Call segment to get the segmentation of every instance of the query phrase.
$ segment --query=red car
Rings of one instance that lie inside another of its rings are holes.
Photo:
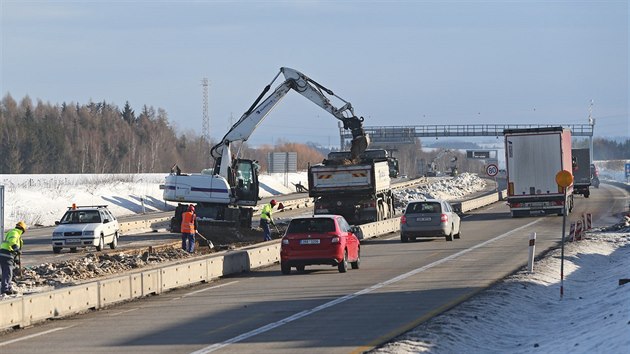
[[[299,271],[304,271],[306,265],[313,265],[326,264],[338,267],[339,272],[343,273],[347,271],[349,262],[353,269],[358,269],[360,264],[360,241],[354,233],[352,228],[342,216],[338,215],[315,215],[317,216],[292,219],[282,240],[280,253],[282,274],[287,274],[291,273],[291,267],[295,267]]]

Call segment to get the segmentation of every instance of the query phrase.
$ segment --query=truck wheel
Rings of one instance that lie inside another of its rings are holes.
[[[58,254],[60,253],[62,248],[60,247],[53,247],[52,250],[53,248],[53,253]]]
[[[586,198],[589,198],[590,192],[591,191],[587,191],[584,193],[584,197]]]

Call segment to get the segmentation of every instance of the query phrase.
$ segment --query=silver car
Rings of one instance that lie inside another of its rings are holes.
[[[410,201],[407,206],[404,213],[401,218],[400,223],[401,242],[407,242],[418,237],[445,237],[447,241],[451,241],[455,238],[459,239],[461,233],[460,228],[461,224],[461,220],[459,216],[447,201],[436,199],[429,199],[425,200]]]

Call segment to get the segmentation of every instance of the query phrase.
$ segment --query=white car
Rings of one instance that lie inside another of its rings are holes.
[[[76,252],[77,248],[96,247],[97,252],[102,250],[107,243],[112,250],[117,247],[120,230],[119,223],[115,216],[108,210],[106,205],[94,206],[76,206],[72,205],[66,212],[60,221],[54,222],[57,226],[54,230],[52,236],[52,247],[54,253],[60,253],[63,248],[69,248],[72,252]]]

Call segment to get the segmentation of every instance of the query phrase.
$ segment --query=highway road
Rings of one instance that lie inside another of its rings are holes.
[[[510,218],[506,205],[501,202],[464,215],[461,239],[449,243],[440,238],[402,244],[396,233],[363,242],[361,269],[340,273],[334,267],[320,266],[307,267],[306,272],[283,276],[278,265],[151,297],[105,309],[7,333],[0,336],[0,351],[14,354],[44,351],[48,353],[203,353],[361,353],[410,329],[441,312],[463,301],[527,264],[528,238],[533,231],[537,233],[536,252],[540,254],[561,241],[561,217]],[[590,198],[576,197],[576,209],[567,219],[575,220],[580,213],[593,213],[594,226],[610,225],[619,221],[615,214],[628,210],[628,193],[618,187],[603,185],[598,189],[594,189]]]

